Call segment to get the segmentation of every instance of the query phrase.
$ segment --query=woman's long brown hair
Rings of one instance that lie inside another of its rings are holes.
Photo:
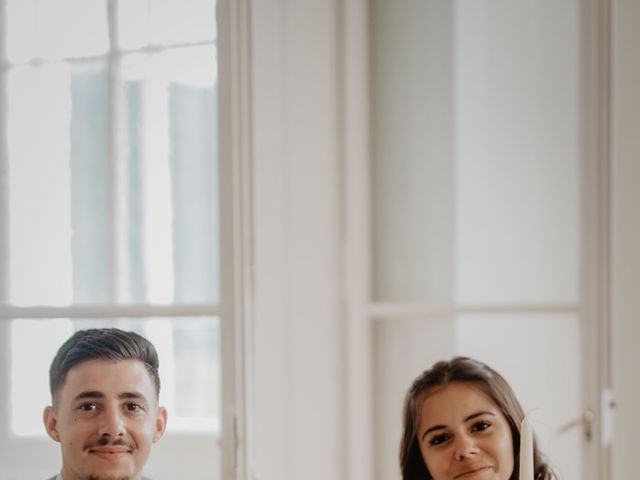
[[[435,364],[416,378],[405,397],[403,413],[403,430],[400,446],[400,466],[403,480],[428,480],[432,478],[421,455],[417,435],[419,416],[423,401],[432,392],[454,382],[471,384],[490,397],[501,410],[508,422],[512,435],[514,458],[514,469],[509,480],[518,480],[519,470],[520,425],[524,417],[523,410],[510,386],[502,376],[490,367],[476,360],[465,357],[457,357],[449,361],[442,361]],[[557,478],[539,450],[534,439],[534,479],[539,480],[552,480]]]

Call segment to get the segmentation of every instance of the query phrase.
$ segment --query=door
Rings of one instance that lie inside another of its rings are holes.
[[[366,311],[372,327],[376,479],[399,478],[397,458],[402,398],[412,379],[436,361],[458,355],[472,356],[491,365],[506,377],[532,419],[542,448],[562,480],[607,478],[600,472],[600,388],[607,383],[605,336],[597,341],[597,332],[606,332],[605,299],[599,300],[597,277],[606,269],[606,246],[598,241],[599,209],[606,196],[598,173],[601,121],[597,107],[602,86],[598,81],[598,19],[595,2],[555,1],[398,2],[371,1],[371,219],[371,299]],[[572,421],[588,411],[594,415],[595,421]]]

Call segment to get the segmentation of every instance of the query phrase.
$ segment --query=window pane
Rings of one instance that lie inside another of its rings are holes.
[[[71,75],[68,67],[63,64],[53,64],[40,68],[25,67],[12,70],[8,76],[9,224],[9,273],[8,296],[11,303],[18,305],[42,304],[61,305],[70,303],[72,295],[71,272],[70,148],[69,129],[71,117]]]
[[[20,306],[121,303],[216,303],[219,297],[217,127],[216,57],[213,46],[179,49],[155,55],[130,55],[124,59],[122,91],[125,107],[119,110],[121,158],[116,168],[111,160],[109,71],[105,62],[74,66],[52,63],[40,68],[22,67],[11,70],[8,83],[8,105],[10,266],[9,303]]]
[[[120,46],[125,49],[136,49],[149,44],[158,45],[171,45],[198,42],[210,42],[215,40],[216,34],[216,2],[211,0],[125,0],[118,3],[119,38]]]
[[[73,302],[106,302],[109,298],[109,196],[107,190],[108,172],[107,107],[108,103],[107,70],[104,64],[74,68],[64,64],[50,64],[41,68],[24,67],[11,70],[8,83],[9,205],[10,261],[9,302],[16,305],[67,305]]]
[[[53,319],[44,321],[34,320],[20,320],[11,322],[10,337],[10,354],[9,361],[11,366],[10,381],[9,387],[11,432],[20,436],[46,436],[42,420],[42,412],[45,406],[51,404],[49,389],[48,368],[58,348],[73,332],[73,323],[67,319]]]
[[[373,294],[376,301],[446,304],[541,303],[575,303],[579,297],[581,202],[579,189],[582,110],[579,93],[584,89],[580,50],[579,1],[564,2],[557,22],[549,23],[542,1],[521,2],[516,9],[511,2],[473,2],[463,9],[460,2],[409,2],[406,9],[397,7],[394,2],[376,1],[372,2],[372,104]]]
[[[75,331],[90,328],[115,327],[142,334],[154,344],[160,358],[161,395],[160,403],[168,408],[169,414],[168,430],[178,432],[202,432],[216,435],[220,432],[221,398],[220,325],[218,318],[202,317],[198,318],[99,319],[72,320],[68,319],[12,320],[10,332],[10,365],[11,431],[18,436],[45,436],[40,414],[44,406],[50,404],[48,369],[58,347]]]
[[[371,180],[372,198],[372,293],[374,300],[385,302],[419,302],[450,305],[453,296],[455,239],[453,194],[456,190],[454,179],[455,165],[453,159],[455,134],[451,131],[454,79],[452,72],[453,47],[451,14],[456,2],[421,1],[399,3],[382,0],[371,0],[372,28],[371,126],[372,132]]]
[[[148,45],[150,36],[149,31],[150,24],[149,13],[149,0],[126,0],[119,1],[117,11],[118,15],[119,39],[119,46],[124,49],[131,50],[138,49]]]
[[[7,0],[7,56],[12,63],[23,63],[35,57],[51,59],[97,55],[105,53],[108,49],[107,0]]]
[[[374,443],[377,452],[374,469],[378,473],[376,480],[389,479],[398,480],[397,453],[398,440],[402,434],[402,427],[400,419],[404,396],[409,386],[418,373],[439,360],[452,357],[454,341],[450,318],[442,317],[427,320],[418,318],[405,318],[381,319],[372,323],[373,347],[375,354],[373,361],[373,371],[375,376],[374,407],[375,428]]]
[[[111,249],[111,204],[113,197],[109,190],[109,116],[108,112],[109,100],[108,71],[106,64],[99,64],[93,67],[74,68],[71,84],[71,117],[70,126],[71,148],[70,152],[72,257],[73,303],[108,303],[111,297],[111,279],[113,253]]]
[[[129,292],[123,291],[122,296],[131,295],[130,301],[146,300],[154,303],[177,302],[218,302],[218,208],[216,56],[214,47],[195,47],[175,50],[156,55],[133,54],[125,57],[122,69],[125,104],[123,124],[128,142],[126,165],[126,195],[129,199],[128,214],[130,222],[121,229],[123,243],[128,244],[129,261],[123,263],[131,283]]]
[[[558,314],[540,315],[533,314],[489,315],[459,315],[455,321],[455,355],[469,356],[489,364],[502,374],[512,386],[525,411],[532,412],[534,426],[543,451],[548,455],[560,477],[570,479],[584,478],[580,471],[581,441],[582,431],[578,428],[560,434],[558,428],[582,412],[581,351],[580,317]]]
[[[524,1],[517,9],[512,2],[488,2],[484,7],[476,3],[466,8],[457,7],[456,52],[455,69],[458,73],[454,114],[456,145],[456,296],[461,303],[476,304],[496,302],[577,303],[580,297],[581,211],[580,185],[583,142],[580,132],[585,113],[579,92],[585,91],[590,80],[581,75],[586,66],[581,51],[581,1],[561,2]],[[548,22],[548,8],[557,8],[557,21]],[[478,15],[484,15],[485,21],[477,22]]]
[[[36,9],[35,0],[7,0],[6,7],[6,28],[5,32],[6,38],[5,52],[9,61],[16,63],[24,62],[35,56],[37,48],[35,34],[34,36],[35,27]]]
[[[204,318],[180,322],[176,322],[173,327],[173,354],[175,370],[181,374],[173,376],[175,380],[173,386],[175,403],[174,424],[173,428],[182,428],[188,430],[220,430],[221,400],[220,330],[218,324],[211,319]]]

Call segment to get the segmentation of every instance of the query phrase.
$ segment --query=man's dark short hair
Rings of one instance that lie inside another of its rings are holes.
[[[58,350],[52,362],[49,375],[52,399],[65,382],[67,373],[75,366],[83,362],[96,359],[117,361],[128,360],[139,360],[144,364],[156,387],[156,394],[159,395],[160,387],[160,380],[158,372],[159,362],[156,350],[152,343],[140,335],[134,332],[127,332],[114,328],[105,328],[101,329],[91,329],[78,331],[65,342]]]

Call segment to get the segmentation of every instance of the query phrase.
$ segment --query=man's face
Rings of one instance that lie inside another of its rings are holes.
[[[53,407],[46,407],[44,414],[45,425],[50,436],[61,444],[63,463],[62,472],[64,480],[140,480],[142,469],[150,453],[152,443],[160,439],[164,431],[167,414],[165,409],[157,405],[155,386],[150,375],[141,361],[135,360],[114,361],[106,360],[89,360],[75,366],[68,371],[65,382],[56,395]]]

